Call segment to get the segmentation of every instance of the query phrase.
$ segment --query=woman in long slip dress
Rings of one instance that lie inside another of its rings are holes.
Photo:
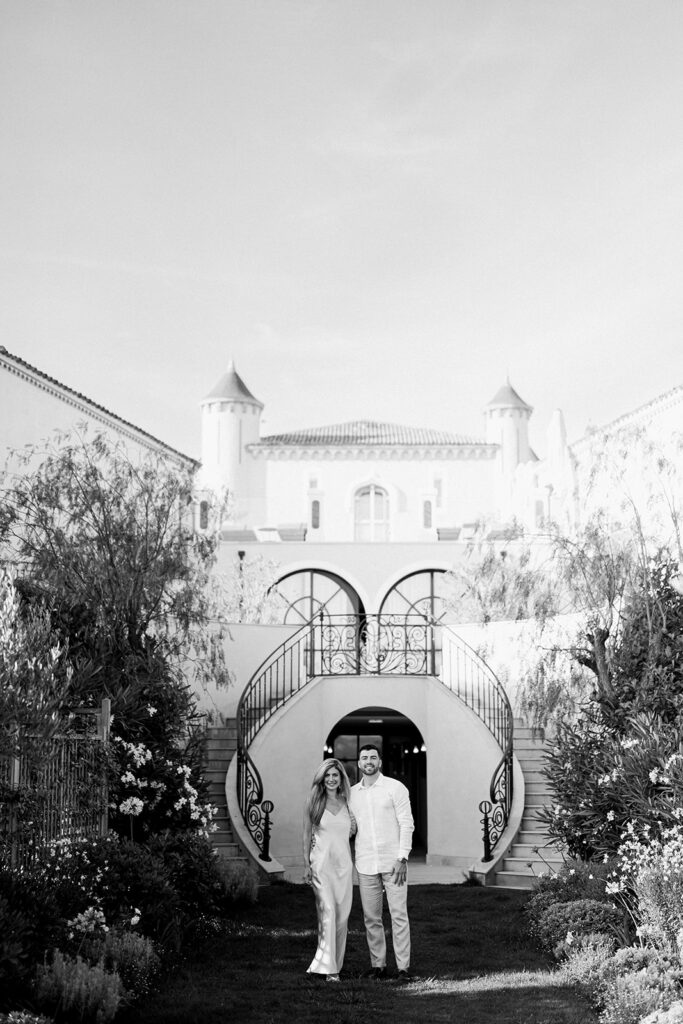
[[[331,758],[325,760],[316,770],[304,811],[303,846],[305,868],[304,881],[312,885],[315,895],[318,920],[318,948],[307,972],[327,976],[326,981],[339,981],[339,974],[343,965],[352,899],[352,877],[353,865],[349,839],[356,831],[355,821],[348,808],[350,789],[349,781],[343,766],[337,759]]]

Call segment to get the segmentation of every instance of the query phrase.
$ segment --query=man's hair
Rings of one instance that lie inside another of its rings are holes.
[[[381,751],[377,744],[373,743],[366,743],[359,748],[359,756],[363,751],[370,750],[375,750],[377,753],[379,758],[381,759]]]

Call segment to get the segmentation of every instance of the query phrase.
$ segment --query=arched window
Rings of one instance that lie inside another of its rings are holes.
[[[400,580],[387,592],[380,606],[380,614],[405,615],[424,615],[428,620],[439,622],[447,612],[449,589],[449,580],[445,570],[434,569],[412,573]]]
[[[432,525],[432,504],[431,500],[425,500],[423,503],[423,527],[426,529],[431,529]]]
[[[336,574],[320,570],[299,570],[283,577],[269,590],[269,604],[277,620],[285,624],[304,624],[322,611],[329,615],[354,615],[363,614],[364,609],[358,595],[352,586]]]
[[[199,511],[199,527],[202,531],[208,529],[209,507],[209,502],[205,500],[200,502]]]
[[[311,503],[311,529],[320,529],[320,502],[318,499],[314,499]]]
[[[389,540],[389,502],[387,492],[381,488],[371,485],[361,489],[356,493],[354,521],[355,525],[355,540],[361,542],[380,542]]]

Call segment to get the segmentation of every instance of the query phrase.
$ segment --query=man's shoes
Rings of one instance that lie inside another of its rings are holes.
[[[407,983],[412,981],[412,977],[408,970],[403,969],[398,971],[397,981],[400,983]]]
[[[386,979],[387,975],[386,966],[382,967],[373,967],[363,973],[362,977],[365,978],[375,980],[381,980]]]

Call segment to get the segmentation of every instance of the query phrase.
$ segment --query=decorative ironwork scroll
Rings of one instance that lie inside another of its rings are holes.
[[[395,615],[377,616],[334,616],[321,619],[319,634],[319,646],[318,675],[374,675],[379,674],[426,675],[435,672],[436,656],[434,628],[424,617]]]
[[[442,658],[441,679],[485,724],[500,747],[502,757],[494,769],[489,790],[489,800],[480,802],[479,809],[483,816],[481,822],[483,829],[484,861],[491,860],[493,852],[508,823],[513,797],[513,743],[514,721],[511,705],[503,687],[489,666],[456,634],[445,625],[442,629]]]
[[[480,805],[480,811],[485,815],[482,820],[484,849],[484,861],[491,861],[493,852],[507,825],[512,799],[512,748],[510,744],[510,749],[506,751],[503,758],[496,767],[490,786],[490,801],[483,801]]]
[[[371,675],[436,676],[447,686],[485,723],[504,754],[493,773],[488,800],[479,805],[485,821],[485,854],[488,860],[506,826],[512,802],[513,778],[512,773],[513,713],[506,693],[492,670],[461,638],[425,615],[330,615],[323,609],[268,657],[253,675],[239,702],[237,712],[239,805],[246,825],[264,859],[268,856],[269,821],[266,817],[265,805],[262,781],[248,750],[258,732],[272,715],[311,680],[320,676]],[[491,803],[486,813],[482,810],[483,803]]]

